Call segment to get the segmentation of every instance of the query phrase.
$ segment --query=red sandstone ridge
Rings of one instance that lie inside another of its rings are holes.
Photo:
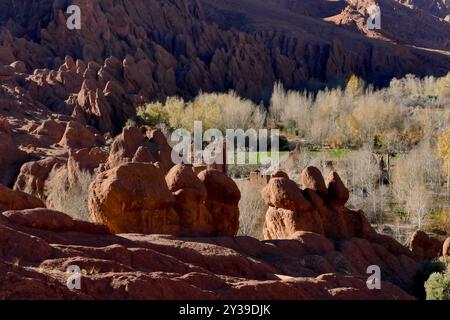
[[[361,32],[360,22],[365,20],[363,9],[323,0],[305,1],[272,0],[268,1],[242,0],[223,1],[187,0],[166,1],[162,0],[130,0],[112,6],[105,0],[77,1],[83,13],[83,26],[80,31],[70,32],[65,25],[65,9],[60,1],[46,0],[33,5],[28,1],[5,0],[0,3],[0,63],[2,69],[0,80],[12,83],[21,79],[21,84],[32,92],[31,98],[54,110],[72,113],[104,132],[129,118],[137,104],[146,99],[161,99],[176,94],[186,97],[193,97],[200,91],[226,91],[232,88],[241,95],[256,100],[267,99],[275,81],[280,80],[288,87],[300,87],[312,79],[323,84],[341,80],[353,73],[381,84],[393,77],[401,77],[409,73],[421,75],[444,75],[450,68],[450,61],[448,57],[450,25],[425,11],[413,10],[392,0],[380,0],[383,12],[383,41],[376,41]],[[359,28],[344,28],[353,21]],[[17,16],[16,12],[30,12],[34,14]],[[440,54],[425,49],[439,49]]]
[[[344,268],[353,268],[341,261],[339,271],[333,267],[332,261],[344,258],[330,241],[318,235],[306,233],[294,240],[260,242],[247,237],[181,238],[166,236],[127,234],[115,235],[107,234],[97,226],[75,221],[61,213],[41,209],[20,211],[10,211],[0,214],[0,244],[2,248],[0,259],[0,299],[7,299],[97,299],[225,299],[229,300],[244,299],[412,299],[403,290],[389,282],[382,282],[383,290],[368,291],[365,281],[358,277],[344,274]],[[70,291],[66,285],[66,271],[69,265],[76,265],[85,270],[81,282],[81,290]]]

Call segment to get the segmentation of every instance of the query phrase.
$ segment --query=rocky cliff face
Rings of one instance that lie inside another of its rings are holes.
[[[428,12],[438,17],[444,18],[448,15],[450,15],[450,1],[446,0],[396,0],[399,2],[409,7],[418,8]]]
[[[48,0],[37,2],[7,0],[0,3],[0,73],[2,106],[0,112],[4,116],[26,119],[41,118],[46,121],[50,114],[57,114],[60,119],[67,121],[71,118],[60,118],[62,114],[104,132],[119,134],[125,122],[135,114],[136,107],[150,100],[163,99],[174,94],[192,98],[200,91],[226,91],[231,89],[258,102],[269,98],[274,82],[281,81],[288,87],[297,88],[337,83],[353,72],[377,84],[410,73],[421,75],[444,75],[450,70],[450,25],[420,10],[412,10],[391,0],[381,1],[383,24],[381,31],[366,30],[366,3],[315,1],[289,1],[273,0],[265,2],[250,0],[212,1],[192,0],[110,1],[106,0],[72,1],[80,6],[82,15],[82,30],[69,30],[66,26],[68,0]]]
[[[45,0],[37,3],[26,1],[3,1],[1,5],[0,63],[11,63],[15,60],[23,60],[29,68],[58,68],[67,54],[87,64],[92,61],[103,64],[111,55],[121,61],[127,57],[135,62],[145,78],[140,82],[126,81],[125,89],[132,88],[133,93],[144,93],[156,98],[177,94],[189,97],[194,95],[201,89],[205,91],[234,89],[244,96],[259,100],[267,97],[275,81],[280,80],[290,87],[304,86],[309,82],[322,83],[341,80],[352,72],[376,82],[383,81],[410,73],[423,74],[444,74],[450,69],[450,63],[447,56],[382,41],[373,41],[358,32],[353,32],[326,22],[323,18],[338,15],[343,9],[347,18],[357,18],[349,11],[354,5],[331,4],[327,1],[302,2],[298,1],[205,1],[199,0],[145,1],[141,0],[112,2],[106,0],[72,1],[82,9],[82,28],[78,32],[66,29],[66,9],[68,1]],[[400,38],[403,45],[412,45],[449,51],[450,46],[448,42],[450,25],[387,0],[381,2],[383,13],[383,27],[393,40]],[[414,34],[409,25],[421,30],[419,34]]]
[[[377,1],[381,11],[381,29],[377,29],[369,30],[366,22],[368,18],[367,9],[374,1],[368,1],[349,0],[345,9],[336,15],[325,19],[349,30],[357,31],[371,38],[394,43],[398,45],[419,47],[424,49],[433,50],[439,50],[444,54],[448,54],[450,43],[450,25],[445,21],[423,10],[416,6],[405,6],[393,0],[385,0]]]

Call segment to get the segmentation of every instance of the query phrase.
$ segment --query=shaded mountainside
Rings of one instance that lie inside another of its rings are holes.
[[[385,0],[377,1],[381,11],[381,29],[368,30],[366,22],[367,18],[366,9],[367,5],[360,1],[356,0],[349,0],[349,5],[341,12],[335,16],[326,18],[327,21],[333,22],[350,30],[362,33],[368,37],[406,46],[414,47],[431,50],[437,50],[444,54],[448,54],[450,46],[450,24],[435,16],[415,6],[409,7],[400,4],[393,0]]]
[[[135,115],[136,107],[146,102],[175,95],[190,98],[202,92],[233,90],[258,102],[270,98],[274,82],[281,81],[287,88],[316,87],[336,84],[355,73],[374,83],[384,83],[393,77],[400,77],[408,73],[420,75],[445,75],[450,69],[450,24],[419,10],[413,10],[390,0],[380,1],[383,12],[383,29],[378,32],[365,30],[364,6],[338,1],[298,1],[276,0],[267,1],[243,0],[211,1],[195,0],[73,1],[82,9],[82,29],[71,31],[66,26],[68,0],[46,0],[37,2],[4,0],[0,4],[0,114],[8,118],[14,132],[19,131],[25,135],[17,138],[20,145],[44,146],[47,142],[26,136],[37,129],[35,125],[51,117],[64,122],[74,120],[93,126],[101,132],[120,133],[125,122]]]
[[[352,6],[341,2],[317,1],[262,1],[249,0],[205,1],[201,0],[137,1],[75,1],[82,9],[82,30],[70,31],[66,28],[64,11],[69,1],[46,0],[38,2],[20,1],[2,1],[0,19],[3,28],[0,38],[0,63],[10,63],[14,60],[24,60],[29,68],[58,68],[66,55],[88,62],[102,63],[111,55],[122,61],[128,54],[141,63],[149,78],[145,91],[154,99],[176,94],[188,97],[194,96],[199,91],[220,91],[234,89],[243,96],[258,100],[268,97],[275,81],[280,80],[288,87],[300,87],[309,84],[331,83],[342,80],[352,72],[374,82],[381,83],[395,76],[400,77],[407,73],[443,75],[450,70],[449,45],[450,25],[431,16],[388,1],[380,1],[385,18],[383,27],[406,47],[383,41],[370,39],[360,32],[339,27],[322,19],[336,15]],[[412,48],[408,45],[438,49],[444,52],[436,53]],[[346,17],[354,17],[349,13]]]
[[[410,7],[413,7],[421,9],[439,17],[444,18],[448,15],[450,15],[450,0],[396,0],[399,2]]]

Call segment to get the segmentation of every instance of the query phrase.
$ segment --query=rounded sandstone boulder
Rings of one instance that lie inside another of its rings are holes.
[[[296,212],[306,211],[312,208],[311,204],[304,196],[302,191],[295,182],[289,179],[285,178],[272,178],[269,182],[267,186],[263,189],[262,194],[263,200],[271,207],[280,208],[290,210]]]
[[[314,167],[308,167],[302,171],[301,176],[301,182],[304,189],[310,189],[314,191],[323,196],[326,196],[328,191],[323,177],[322,174],[318,168]]]
[[[14,191],[0,184],[0,212],[11,210],[19,210],[39,208],[46,208],[43,202],[37,198],[20,191]]]
[[[328,189],[328,200],[331,206],[341,207],[345,205],[348,200],[350,195],[348,190],[345,186],[340,177],[336,172],[330,172],[326,180],[326,185]]]
[[[150,163],[128,163],[99,174],[90,186],[88,202],[90,215],[95,223],[105,224],[113,233],[175,234],[179,232],[180,223],[179,216],[173,207],[174,198],[166,184],[164,176],[160,169]]]
[[[439,257],[442,247],[442,243],[437,239],[420,230],[416,230],[410,239],[409,245],[409,249],[418,257],[425,260],[431,260]]]
[[[241,198],[241,193],[235,182],[223,172],[216,170],[207,169],[199,173],[198,178],[206,188],[207,192],[207,197],[205,204],[212,216],[215,235],[235,236],[239,229],[239,209],[238,205]]]
[[[175,199],[174,207],[180,217],[181,231],[183,235],[206,236],[213,235],[214,231],[213,220],[212,216],[205,204],[207,197],[207,191],[205,187],[199,179],[194,173],[192,166],[184,165],[175,165],[169,172],[166,177],[167,184]]]

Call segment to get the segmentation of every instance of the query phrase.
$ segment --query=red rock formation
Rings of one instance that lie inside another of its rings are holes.
[[[382,281],[382,290],[369,290],[364,280],[351,274],[341,256],[335,251],[334,246],[325,239],[319,240],[318,235],[306,234],[298,240],[282,240],[264,243],[247,237],[233,238],[224,237],[212,238],[178,238],[165,236],[124,234],[120,236],[75,230],[68,218],[59,213],[37,210],[21,212],[12,212],[0,216],[0,242],[2,249],[0,260],[0,299],[103,299],[112,300],[141,299],[201,299],[224,300],[259,299],[265,300],[282,299],[313,299],[317,300],[364,299],[413,299],[405,291],[387,281]],[[83,270],[80,290],[68,290],[66,283],[68,277],[66,269],[74,264]],[[329,261],[330,272],[334,265],[342,270],[325,274],[319,272],[323,266],[316,257],[316,263],[312,263],[314,255]],[[47,222],[49,215],[58,221],[52,224]],[[303,267],[299,266],[299,260],[310,263]]]
[[[165,173],[167,172],[172,168],[173,164],[171,157],[172,150],[162,132],[158,129],[154,129],[146,127],[139,128],[133,127],[127,127],[123,129],[122,134],[118,136],[112,144],[109,158],[106,164],[106,168],[113,168],[123,163],[134,162],[159,163],[159,165]]]
[[[174,208],[180,216],[181,233],[191,235],[201,235],[206,236],[215,234],[213,217],[206,206],[205,202],[207,198],[207,191],[204,185],[195,174],[191,166],[179,165],[175,165],[169,172],[166,177],[166,181],[169,189],[172,193],[175,199]]]
[[[371,235],[373,231],[362,212],[350,210],[344,207],[348,199],[348,191],[343,184],[337,173],[333,172],[328,176],[326,188],[321,172],[316,168],[309,167],[302,174],[302,181],[306,189],[302,191],[296,183],[288,178],[272,178],[262,192],[263,198],[269,207],[264,228],[265,237],[269,239],[286,238],[298,231],[309,231],[325,235],[332,238],[348,238],[356,236],[361,237]]]
[[[308,167],[302,171],[301,177],[301,181],[303,189],[310,189],[315,192],[321,195],[322,196],[326,196],[328,192],[321,171],[314,167]]]
[[[25,162],[28,156],[25,152],[19,149],[16,143],[13,138],[9,124],[6,120],[3,120],[0,129],[0,183],[7,185],[9,185],[13,180],[23,162]]]
[[[344,206],[348,198],[348,192],[336,172],[332,172],[327,179],[327,189],[319,186],[324,182],[319,169],[309,168],[303,172],[303,184],[307,189],[301,190],[296,183],[286,178],[272,178],[262,193],[263,198],[269,206],[264,227],[264,235],[267,240],[286,239],[296,239],[304,242],[309,241],[310,245],[322,247],[327,252],[336,251],[324,257],[308,257],[303,264],[326,273],[339,267],[338,260],[344,257],[346,268],[351,273],[365,275],[369,266],[375,265],[380,267],[385,277],[404,288],[409,288],[412,284],[413,278],[419,267],[418,261],[431,257],[416,254],[389,237],[378,235],[370,225],[362,211],[350,210]],[[319,189],[320,193],[315,192],[312,188]],[[331,239],[334,243],[333,245],[326,238]],[[307,235],[309,240],[304,239]]]
[[[409,7],[414,8],[419,8],[432,14],[442,18],[450,14],[450,2],[443,0],[395,0]]]
[[[14,191],[0,184],[0,212],[11,210],[18,210],[38,208],[45,208],[45,205],[38,199],[32,196],[22,192],[18,191]]]
[[[204,185],[207,191],[206,206],[209,210],[212,216],[215,234],[222,235],[233,236],[237,234],[239,227],[239,209],[238,205],[241,198],[241,194],[235,182],[224,173],[217,170],[206,170],[199,173],[198,178]]]
[[[54,157],[49,157],[41,160],[26,163],[21,167],[19,176],[17,178],[14,186],[14,190],[25,192],[41,199],[45,198],[44,192],[45,190],[45,182],[49,176],[50,172],[56,167],[59,167],[65,165],[66,161],[64,158]]]
[[[99,167],[107,161],[108,157],[108,153],[100,148],[95,147],[90,149],[82,149],[74,151],[69,151],[69,156],[67,161],[68,177],[69,181],[76,181],[79,176],[82,172],[86,172],[92,174],[94,174]]]
[[[275,81],[280,79],[287,87],[297,87],[317,78],[319,82],[339,81],[351,72],[380,81],[407,73],[439,75],[449,71],[448,50],[448,24],[426,17],[418,22],[428,36],[412,35],[414,28],[399,33],[396,26],[387,28],[388,33],[374,35],[417,46],[412,47],[368,39],[364,36],[321,20],[342,10],[342,5],[322,2],[271,0],[264,2],[250,0],[230,1],[127,1],[111,6],[100,5],[100,0],[78,2],[88,14],[79,33],[67,30],[61,1],[4,1],[0,5],[0,183],[15,185],[15,192],[0,184],[0,299],[163,299],[405,299],[412,298],[396,285],[408,291],[421,260],[433,257],[436,242],[417,234],[413,239],[410,251],[389,237],[376,234],[362,212],[347,209],[348,192],[336,172],[329,175],[326,185],[318,169],[308,167],[302,176],[303,191],[284,172],[273,175],[262,195],[270,206],[265,227],[266,243],[247,238],[178,238],[148,233],[197,236],[236,235],[239,225],[239,191],[235,183],[223,173],[213,170],[201,171],[197,177],[189,166],[174,166],[171,160],[171,149],[162,132],[151,128],[125,128],[109,147],[99,133],[119,134],[126,121],[134,116],[136,108],[146,102],[176,94],[190,98],[200,91],[223,91],[234,89],[241,95],[257,100],[266,99]],[[90,189],[89,209],[95,224],[74,220],[65,214],[43,208],[44,186],[51,170],[58,166],[66,166],[71,180],[84,171],[97,175]],[[74,264],[88,270],[99,270],[84,277],[81,291],[68,291],[63,277],[68,266]],[[369,291],[364,280],[368,265],[380,265],[384,282],[381,291]],[[351,9],[330,20],[345,23],[350,16],[362,22],[360,13]],[[229,15],[239,17],[239,25],[230,24]],[[406,19],[403,6],[399,11],[399,19]],[[412,20],[418,17],[416,11],[408,11]],[[17,16],[15,10],[34,14]],[[117,236],[108,232],[118,233],[143,233]],[[282,31],[278,21],[286,22]],[[76,61],[67,54],[81,58]]]
[[[326,186],[328,190],[328,201],[331,206],[336,207],[343,207],[347,202],[349,198],[349,192],[336,172],[331,172],[326,180]]]
[[[47,143],[48,145],[52,144],[57,143],[61,140],[65,132],[65,128],[63,124],[54,120],[45,120],[33,133],[37,135],[49,140]]]
[[[443,245],[443,249],[442,254],[445,258],[446,257],[450,254],[449,249],[450,251],[450,238],[447,238]]]
[[[78,122],[74,121],[70,121],[67,125],[66,129],[62,138],[59,144],[68,149],[72,149],[76,150],[79,149],[90,148],[95,145],[96,141],[94,134],[87,128]]]
[[[6,211],[1,214],[8,219],[12,223],[26,227],[58,232],[72,231],[77,232],[100,234],[107,234],[108,232],[107,228],[102,225],[97,225],[87,222],[75,220],[66,214],[56,211],[43,208],[34,209],[15,211]]]
[[[423,259],[431,260],[439,257],[441,253],[443,247],[441,241],[435,238],[430,236],[426,233],[420,230],[416,230],[411,237],[409,244],[409,249],[417,256]]]
[[[90,187],[89,196],[89,211],[94,222],[106,225],[113,233],[140,233],[177,234],[180,230],[180,219],[178,214],[173,208],[174,198],[167,186],[163,174],[160,169],[149,163],[127,163],[101,173],[95,179]]]
[[[200,91],[226,91],[232,88],[241,95],[259,101],[266,99],[275,81],[280,80],[288,87],[299,87],[311,80],[327,83],[344,80],[351,73],[383,83],[393,77],[400,77],[409,73],[424,75],[442,75],[450,70],[450,63],[448,59],[450,26],[425,12],[409,9],[390,0],[382,0],[384,23],[380,34],[362,29],[366,20],[364,9],[351,4],[346,5],[319,0],[299,2],[275,0],[266,1],[242,0],[246,3],[237,7],[238,2],[194,1],[189,5],[180,0],[169,3],[161,0],[138,0],[112,6],[101,5],[99,0],[80,3],[82,11],[89,12],[81,30],[74,32],[68,30],[65,21],[65,8],[57,1],[48,1],[32,7],[25,1],[12,4],[10,0],[0,3],[0,23],[3,28],[0,37],[0,62],[2,79],[11,90],[8,94],[12,98],[23,102],[21,108],[31,102],[32,110],[41,109],[71,115],[80,122],[93,126],[103,132],[119,133],[126,121],[135,115],[136,107],[150,100],[161,99],[177,94],[190,99]],[[12,9],[22,12],[33,12],[32,15],[17,17]],[[340,26],[357,21],[358,28],[344,28]],[[21,27],[15,27],[1,22],[15,20]],[[322,18],[333,16],[330,20],[340,24],[323,23]],[[235,15],[242,17],[236,25],[230,22]],[[368,35],[388,41],[369,40],[361,29]],[[114,23],[115,17],[120,17],[121,24]],[[17,94],[17,90],[25,90],[27,94]],[[280,27],[279,21],[285,21],[286,26]],[[419,27],[424,33],[413,32]],[[80,57],[76,62],[70,55]],[[439,49],[442,53],[428,49]]]

